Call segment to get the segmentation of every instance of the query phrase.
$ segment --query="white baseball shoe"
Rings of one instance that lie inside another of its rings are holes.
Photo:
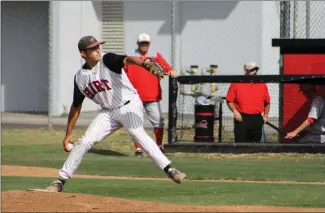
[[[46,192],[62,192],[63,190],[63,185],[62,181],[58,179],[58,180],[53,181],[49,186],[44,189],[29,189],[26,191],[31,191]]]
[[[186,174],[181,172],[174,168],[170,168],[168,169],[168,173],[167,173],[169,178],[171,179],[175,182],[179,184],[181,183],[186,176]]]

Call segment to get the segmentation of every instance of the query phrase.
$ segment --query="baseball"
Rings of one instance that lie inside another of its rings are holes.
[[[70,151],[72,150],[73,146],[72,142],[71,144],[70,142],[67,146],[67,150]]]

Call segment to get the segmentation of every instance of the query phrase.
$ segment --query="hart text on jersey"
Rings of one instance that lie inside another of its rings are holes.
[[[111,88],[108,84],[108,80],[102,79],[100,81],[98,80],[93,81],[87,85],[89,86],[84,89],[84,93],[91,99],[93,99],[93,98],[97,93],[102,92],[106,90],[111,90]]]

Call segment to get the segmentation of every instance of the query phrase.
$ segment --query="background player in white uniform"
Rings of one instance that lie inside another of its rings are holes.
[[[124,126],[132,138],[140,144],[156,164],[160,168],[165,171],[169,178],[180,184],[186,175],[178,171],[170,166],[170,161],[161,151],[152,139],[148,136],[143,127],[143,108],[142,103],[136,91],[130,82],[126,74],[122,68],[126,64],[134,64],[141,66],[145,63],[150,63],[149,60],[142,60],[137,57],[131,56],[118,55],[113,53],[108,53],[103,56],[101,54],[99,45],[105,42],[98,42],[93,36],[87,36],[80,39],[78,46],[81,56],[87,61],[82,68],[75,76],[74,83],[74,95],[73,102],[70,109],[65,138],[63,144],[65,151],[69,151],[68,144],[72,142],[72,131],[78,119],[84,98],[86,97],[90,99],[101,106],[102,110],[92,122],[84,135],[75,144],[59,173],[59,178],[46,188],[46,191],[53,191],[58,192],[62,191],[65,181],[71,177],[77,169],[85,155],[93,146],[118,129]]]
[[[295,137],[299,134],[302,136],[296,141],[303,143],[325,143],[325,101],[322,97],[317,94],[317,86],[313,85],[300,85],[300,92],[308,98],[312,100],[312,104],[311,104],[307,119],[296,129],[288,134],[285,138],[290,139]]]

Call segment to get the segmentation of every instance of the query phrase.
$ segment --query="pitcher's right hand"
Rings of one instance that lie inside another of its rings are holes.
[[[66,136],[63,141],[63,145],[64,149],[66,152],[70,152],[68,146],[69,143],[73,143],[72,135],[66,135]]]

